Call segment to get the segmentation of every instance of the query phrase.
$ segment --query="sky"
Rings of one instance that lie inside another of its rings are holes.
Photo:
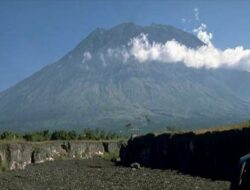
[[[188,32],[193,33],[193,29],[199,27],[201,23],[205,23],[208,31],[213,34],[212,42],[218,48],[224,49],[239,46],[246,48],[250,48],[250,1],[236,0],[221,0],[215,1],[207,0],[195,1],[187,0],[167,1],[153,0],[149,1],[141,0],[129,0],[125,1],[117,0],[84,0],[80,1],[68,0],[0,0],[0,92],[8,88],[42,68],[48,64],[55,62],[71,50],[93,30],[98,27],[105,28],[110,28],[118,24],[125,22],[133,22],[137,24],[144,25],[155,23],[172,25]]]

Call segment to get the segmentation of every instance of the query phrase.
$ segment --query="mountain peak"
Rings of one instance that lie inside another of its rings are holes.
[[[144,26],[136,24],[132,22],[126,22],[115,26],[109,29],[98,28],[92,32],[91,32],[89,36],[80,43],[77,47],[84,51],[84,50],[93,52],[97,52],[102,49],[115,48],[128,44],[131,39],[136,37],[143,33],[148,35],[149,42],[156,41],[154,42],[164,43],[167,41],[175,39],[177,41],[189,47],[195,48],[204,44],[196,37],[192,34],[186,32],[172,26],[153,23],[154,24]]]
[[[138,25],[133,22],[126,22],[119,24],[113,27],[114,28],[122,28],[132,27],[136,27],[140,26]]]

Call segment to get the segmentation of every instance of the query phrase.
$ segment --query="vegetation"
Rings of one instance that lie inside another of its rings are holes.
[[[6,161],[2,161],[0,157],[0,172],[2,172],[8,170],[9,166],[8,168],[8,163]]]
[[[92,130],[88,128],[89,129],[85,129],[81,135],[80,133],[79,140],[105,140],[120,139],[125,137],[123,136],[113,132],[107,132],[103,130],[99,130],[99,129]]]
[[[102,156],[103,159],[109,161],[116,162],[119,158],[119,151],[117,148],[117,150],[110,152],[105,152]]]
[[[46,131],[36,132],[32,133],[23,135],[23,138],[28,141],[46,141],[51,139],[49,138],[51,138],[48,130],[44,130]]]
[[[60,131],[54,131],[51,135],[51,140],[75,140],[77,139],[77,135],[75,131],[67,131],[69,132],[62,130],[58,130]]]
[[[181,133],[185,132],[185,130],[179,127],[175,126],[166,126],[165,131],[165,132],[172,133]]]
[[[59,130],[54,131],[51,133],[47,130],[35,132],[24,134],[20,134],[8,131],[3,132],[0,136],[0,140],[12,141],[15,140],[35,141],[39,141],[60,140],[112,140],[125,138],[125,137],[116,133],[112,132],[107,132],[103,130],[97,129],[92,130],[92,129],[87,128],[81,133],[77,133],[76,131],[72,130],[71,131]]]
[[[30,141],[35,142],[55,140],[113,140],[129,138],[127,136],[115,133],[110,131],[106,131],[98,129],[94,129],[86,128],[80,133],[73,130],[69,131],[62,130],[58,130],[51,132],[48,130],[39,131],[30,133],[22,134],[16,133],[9,131],[7,131],[0,133],[0,140],[11,141]],[[218,126],[210,128],[201,129],[197,129],[193,131],[195,134],[199,134],[209,132],[223,131],[232,130],[238,129],[239,130],[246,128],[250,128],[250,120],[247,121],[242,123],[231,125]],[[174,126],[166,126],[163,130],[156,132],[156,134],[167,133],[180,133],[189,132],[187,131],[186,131],[181,128]],[[128,124],[126,127],[130,129],[131,127],[132,129],[132,124]]]
[[[250,120],[248,120],[248,121],[236,124],[226,125],[216,126],[211,128],[201,129],[196,129],[193,133],[200,134],[208,132],[218,132],[222,131],[235,130],[241,130],[245,128],[250,128]]]
[[[4,132],[0,135],[0,139],[9,140],[16,140],[22,138],[22,136],[18,134],[13,133],[13,132],[6,131]]]

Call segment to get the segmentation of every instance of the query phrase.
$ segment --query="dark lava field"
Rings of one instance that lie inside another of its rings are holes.
[[[24,170],[9,171],[0,173],[0,189],[3,190],[99,190],[103,189],[108,190],[194,190],[198,189],[205,190],[228,190],[230,183],[223,181],[212,181],[208,179],[179,174],[176,171],[152,169],[145,168],[134,170],[125,167],[115,166],[114,163],[98,158],[93,159],[83,160],[62,160],[38,164],[30,165]]]

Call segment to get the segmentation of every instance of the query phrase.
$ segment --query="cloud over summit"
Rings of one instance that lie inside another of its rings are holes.
[[[223,67],[224,68],[229,68],[250,71],[250,49],[244,49],[241,45],[234,48],[230,48],[223,50],[215,48],[211,41],[213,34],[206,31],[207,27],[205,24],[201,24],[201,26],[193,30],[196,34],[199,39],[204,42],[203,46],[195,48],[190,48],[180,43],[174,39],[163,43],[158,43],[154,42],[150,43],[148,39],[147,34],[141,34],[130,41],[128,45],[128,54],[140,62],[156,61],[164,63],[172,64],[177,63],[184,63],[187,67],[200,68],[214,69]]]
[[[109,48],[100,54],[100,60],[105,68],[108,64],[109,60],[116,59],[120,61],[125,64],[132,59],[141,63],[150,62],[158,62],[168,64],[177,64],[181,63],[186,65],[187,67],[198,68],[196,69],[202,68],[211,69],[224,68],[242,70],[250,72],[250,49],[246,49],[242,46],[237,46],[233,48],[228,48],[223,50],[216,47],[212,44],[213,34],[207,31],[207,26],[203,23],[198,27],[194,29],[193,28],[193,32],[204,44],[201,46],[194,48],[189,47],[177,41],[177,39],[173,39],[168,41],[159,43],[154,41],[152,43],[148,38],[148,34],[143,33],[133,38],[125,45],[115,48]],[[92,54],[86,50],[83,54],[82,64],[92,59]]]

